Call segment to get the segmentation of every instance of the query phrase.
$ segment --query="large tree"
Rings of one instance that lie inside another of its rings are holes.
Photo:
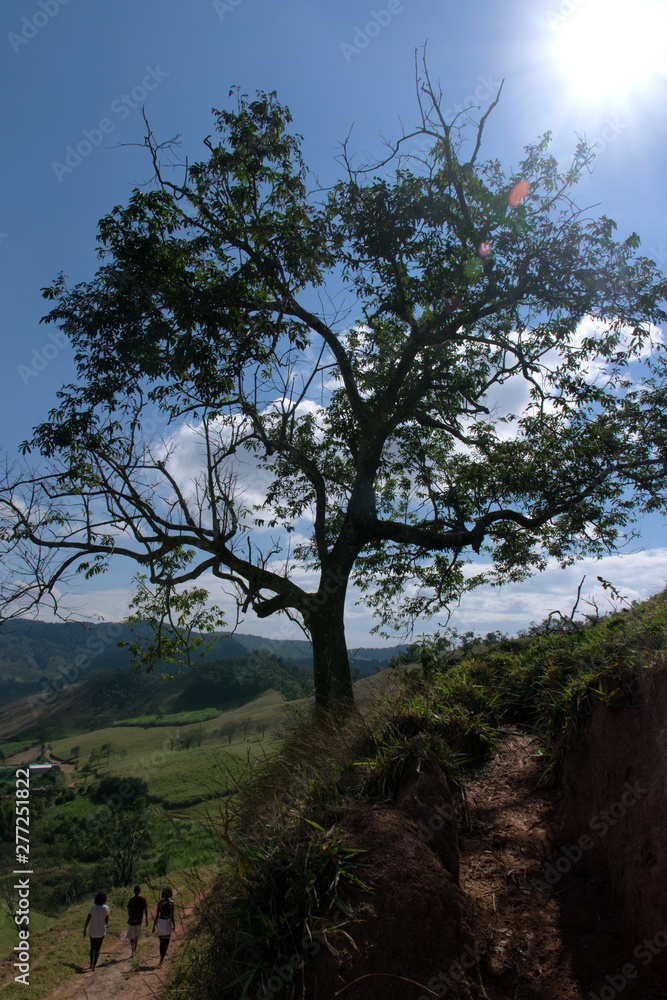
[[[42,454],[40,469],[10,468],[2,499],[6,548],[32,558],[33,576],[24,571],[6,601],[56,593],[69,568],[92,575],[123,555],[144,569],[165,609],[183,584],[209,574],[236,587],[240,606],[264,618],[279,611],[298,619],[312,639],[317,703],[322,708],[353,698],[343,616],[349,581],[359,584],[386,625],[447,608],[472,586],[521,579],[554,558],[563,562],[612,550],[637,514],[663,502],[666,470],[665,365],[655,326],[664,321],[665,281],[653,262],[638,255],[638,236],[616,241],[613,222],[577,206],[572,193],[594,155],[582,141],[564,170],[549,152],[549,135],[526,148],[520,164],[508,173],[479,157],[487,114],[445,120],[440,94],[425,71],[418,81],[418,125],[389,148],[386,161],[355,170],[343,149],[341,180],[327,191],[309,191],[298,135],[290,133],[290,115],[273,94],[237,95],[234,109],[215,112],[217,137],[205,139],[206,157],[175,176],[163,167],[164,151],[148,129],[146,143],[155,167],[156,181],[99,222],[100,267],[93,279],[69,288],[62,276],[43,294],[55,303],[45,321],[57,324],[74,346],[79,380],[61,390],[59,403],[25,448]]]

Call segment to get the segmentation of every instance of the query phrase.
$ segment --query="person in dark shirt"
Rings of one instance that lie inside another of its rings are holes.
[[[131,958],[135,957],[139,939],[141,935],[141,931],[142,919],[148,926],[148,908],[147,901],[141,893],[141,885],[134,885],[134,896],[130,898],[127,905],[128,915],[128,927],[126,937],[130,941],[131,949]]]

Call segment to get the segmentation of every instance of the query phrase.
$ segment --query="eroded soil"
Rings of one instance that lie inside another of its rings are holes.
[[[470,773],[465,781],[468,818],[460,837],[460,883],[474,912],[478,941],[483,954],[481,965],[483,987],[489,1000],[610,1000],[614,997],[666,1000],[667,988],[652,968],[634,955],[632,943],[626,939],[619,910],[605,881],[587,871],[585,852],[577,864],[571,861],[577,857],[576,843],[561,844],[554,831],[558,794],[545,788],[540,780],[545,765],[536,741],[521,732],[507,730],[503,736],[494,759]]]
[[[386,893],[376,878],[375,893],[367,898],[367,908],[378,911],[351,930],[363,945],[363,956],[350,946],[350,966],[343,961],[345,948],[323,949],[328,963],[326,983],[314,984],[316,994],[353,998],[464,997],[499,1000],[667,1000],[667,988],[651,961],[638,958],[621,920],[620,909],[600,871],[587,869],[585,852],[577,861],[576,843],[557,837],[556,818],[561,792],[547,788],[541,780],[545,762],[534,739],[522,732],[506,729],[493,759],[465,776],[465,815],[459,831],[459,889],[441,873],[443,906],[465,931],[452,954],[457,958],[474,948],[480,961],[469,978],[460,981],[458,963],[446,961],[442,943],[435,947],[427,932],[436,912],[433,895],[442,891],[433,869],[435,841],[419,841],[414,817],[410,818],[410,788],[402,805],[375,805],[363,822],[386,880]],[[141,943],[137,963],[128,961],[129,946],[122,936],[107,940],[95,974],[79,969],[47,1000],[110,1000],[118,995],[133,1000],[159,999],[187,924],[187,912],[162,969],[158,969],[157,938],[148,935]],[[394,969],[385,956],[379,962],[372,957],[394,932],[404,951],[422,947],[418,973],[406,978],[397,952],[389,949],[399,963]],[[415,793],[420,808],[436,812],[431,796],[438,790],[434,775],[422,777]],[[395,890],[400,884],[417,890],[409,900]],[[441,848],[445,871],[453,865]],[[423,881],[421,912],[417,905]],[[435,984],[434,969],[442,974]]]

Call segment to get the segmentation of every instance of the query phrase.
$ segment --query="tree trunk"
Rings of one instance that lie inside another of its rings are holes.
[[[354,700],[344,625],[345,584],[328,593],[321,587],[317,595],[312,598],[306,624],[312,638],[316,709],[320,712],[329,713],[341,710],[348,712],[354,705]]]

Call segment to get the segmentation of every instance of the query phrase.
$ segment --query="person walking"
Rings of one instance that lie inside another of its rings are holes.
[[[135,958],[139,939],[141,935],[141,930],[142,920],[148,927],[148,906],[146,898],[141,893],[141,885],[134,885],[134,894],[129,900],[127,904],[128,916],[128,926],[126,936],[130,943],[131,947],[131,958]]]
[[[159,938],[160,956],[159,966],[162,966],[169,945],[171,933],[175,930],[174,908],[175,910],[174,902],[171,896],[172,891],[170,887],[165,887],[162,891],[160,900],[157,905],[153,927],[153,931],[157,930]]]
[[[106,934],[110,915],[110,910],[106,903],[107,895],[103,891],[95,895],[94,904],[90,906],[83,930],[83,935],[85,939],[87,929],[89,928],[90,944],[90,961],[89,972],[94,970],[98,960],[102,942]]]

